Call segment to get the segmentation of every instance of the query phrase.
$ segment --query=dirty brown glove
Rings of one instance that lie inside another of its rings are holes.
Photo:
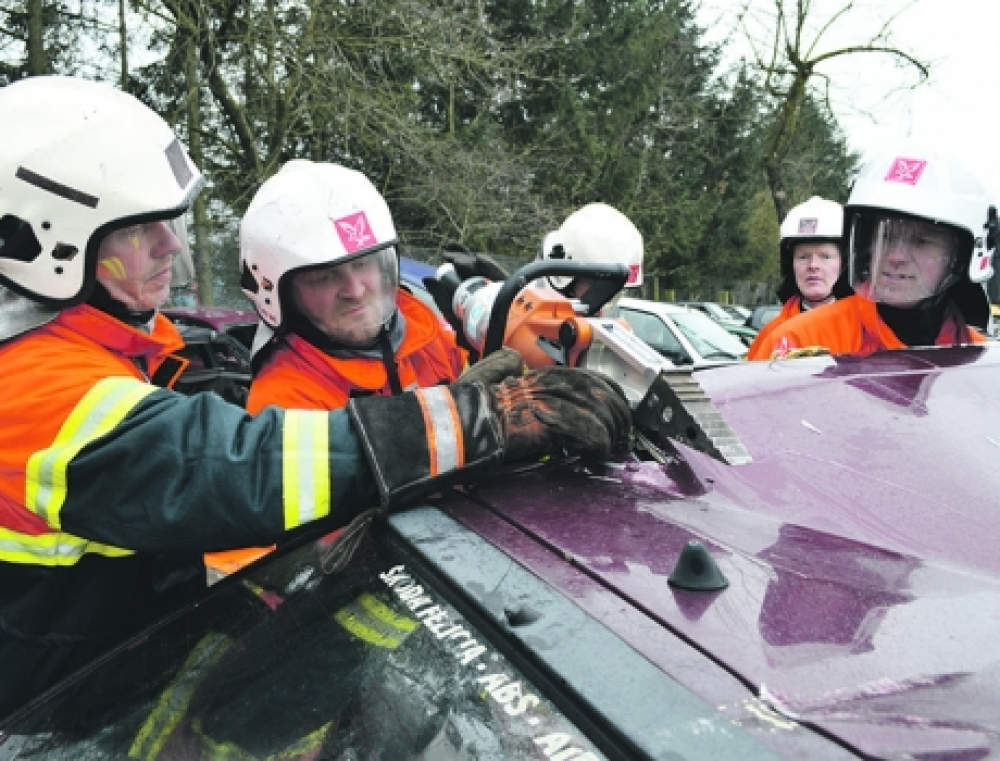
[[[631,414],[624,393],[613,381],[593,371],[557,366],[529,373],[522,378],[509,378],[494,388],[494,407],[502,423],[505,441],[505,460],[516,460],[548,452],[566,451],[608,458],[627,442],[631,425]]]
[[[524,368],[522,356],[517,350],[507,347],[503,347],[488,356],[469,366],[462,374],[458,380],[458,384],[482,383],[487,386],[499,383],[510,377],[520,377],[523,373]]]
[[[580,369],[557,367],[543,369],[493,386],[477,382],[425,388],[393,397],[363,397],[350,400],[348,411],[374,475],[383,507],[390,509],[457,482],[470,481],[496,463],[566,451],[606,457],[627,440],[632,421],[624,395],[599,374]]]

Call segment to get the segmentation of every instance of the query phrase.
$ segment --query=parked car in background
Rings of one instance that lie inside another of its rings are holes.
[[[680,301],[676,304],[696,310],[705,314],[717,322],[731,322],[737,319],[720,303],[708,301]]]
[[[235,339],[249,351],[251,347],[258,319],[256,312],[252,309],[221,307],[207,307],[186,306],[182,307],[166,307],[161,311],[179,327],[204,328],[228,335]]]
[[[743,323],[750,317],[752,310],[744,306],[732,304],[724,304],[723,308],[732,315],[733,319],[737,320],[738,322]]]
[[[749,327],[759,332],[765,325],[778,316],[782,308],[782,304],[769,304],[767,305],[760,305],[754,308],[752,313],[745,324]]]
[[[433,309],[443,324],[450,331],[454,330],[442,315],[432,297],[424,285],[423,278],[434,275],[436,267],[430,264],[405,257],[400,257],[400,282],[403,287]]]
[[[752,343],[756,336],[757,330],[745,325],[747,315],[743,315],[738,311],[730,311],[738,309],[730,305],[724,305],[716,302],[702,301],[686,301],[675,303],[703,313],[720,325],[737,338],[747,347]]]
[[[624,319],[632,328],[635,334],[655,350],[675,364],[699,366],[716,363],[735,361],[745,357],[746,347],[739,339],[701,312],[675,304],[622,297],[612,315]]]
[[[188,395],[205,391],[215,392],[229,401],[241,406],[245,404],[251,378],[251,358],[250,349],[258,316],[252,310],[230,309],[219,307],[206,308],[184,307],[163,309],[163,313],[176,325],[186,344],[180,353],[189,363],[174,386],[175,390]]]

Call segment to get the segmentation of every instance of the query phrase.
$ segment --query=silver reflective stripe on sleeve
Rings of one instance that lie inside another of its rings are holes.
[[[435,386],[418,390],[414,392],[420,404],[427,434],[429,455],[429,476],[434,476],[461,468],[465,463],[464,443],[459,415],[452,394],[444,386]]]
[[[300,411],[290,410],[285,412],[283,426],[283,503],[284,523],[286,530],[294,528],[328,515],[330,510],[330,476],[329,417],[327,412]]]
[[[121,557],[133,554],[132,551],[101,544],[60,532],[37,535],[24,534],[8,529],[0,527],[0,561],[14,563],[50,566],[66,566],[74,564],[87,552],[112,557]]]
[[[86,445],[111,431],[147,396],[157,390],[156,387],[131,378],[106,378],[95,384],[80,401],[65,421],[51,446],[32,455],[27,464],[25,506],[54,528],[60,528],[60,512],[66,498],[68,465]]]

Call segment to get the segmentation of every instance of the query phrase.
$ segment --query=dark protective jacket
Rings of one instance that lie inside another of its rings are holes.
[[[182,367],[169,357],[182,343],[171,323],[159,315],[149,335],[85,304],[64,311],[52,322],[0,345],[0,606],[0,718],[204,585],[204,551],[272,543],[286,531],[326,516],[340,526],[378,500],[373,478],[347,413],[266,410],[255,418],[211,393],[187,397],[150,384],[149,377],[171,380]]]
[[[296,334],[288,334],[253,381],[247,405],[249,412],[256,413],[272,404],[287,409],[313,409],[334,410],[343,408],[353,396],[374,394],[391,395],[391,391],[387,368],[381,358],[330,356]],[[452,383],[461,375],[465,362],[464,354],[456,345],[452,334],[445,330],[437,315],[414,296],[400,289],[396,303],[405,321],[405,331],[402,343],[393,357],[402,390]]]
[[[822,346],[832,354],[848,354],[867,355],[882,349],[898,349],[907,348],[878,314],[876,302],[861,295],[852,295],[815,310],[810,310],[790,320],[773,331],[759,347],[758,355],[761,359],[778,358],[792,351]],[[953,306],[948,309],[935,345],[983,343],[986,339],[974,329],[967,326],[958,309]]]

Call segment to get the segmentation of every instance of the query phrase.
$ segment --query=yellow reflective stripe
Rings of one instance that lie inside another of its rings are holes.
[[[283,427],[283,509],[285,529],[291,529],[326,516],[330,511],[330,479],[329,420],[327,412],[313,412],[290,410],[285,412]]]
[[[418,622],[406,616],[397,613],[371,593],[364,593],[356,600],[364,609],[376,619],[394,628],[406,633],[412,632],[419,626]]]
[[[68,466],[71,460],[89,443],[113,430],[139,402],[154,391],[155,387],[132,378],[105,378],[91,388],[64,422],[54,442],[49,448],[35,453],[29,460],[26,472],[26,507],[55,529],[60,526],[60,512],[66,498]]]
[[[405,640],[408,635],[419,626],[417,622],[407,617],[398,614],[369,593],[365,593],[356,600],[338,611],[334,616],[335,621],[351,634],[363,641],[374,646],[387,649],[395,649]]]
[[[38,535],[23,534],[0,526],[0,561],[14,563],[50,566],[68,566],[77,562],[86,552],[112,557],[121,557],[134,554],[132,550],[124,549],[91,541],[61,532],[57,532]]]
[[[162,694],[156,705],[140,729],[129,751],[129,758],[152,761],[158,757],[167,741],[186,714],[190,703],[197,689],[209,671],[230,648],[232,641],[228,636],[220,634],[209,634],[204,636],[189,656],[170,685]]]
[[[192,721],[192,729],[202,742],[201,755],[198,757],[211,761],[294,761],[304,758],[308,758],[322,747],[333,721],[328,722],[317,729],[301,738],[277,753],[261,756],[253,755],[235,743],[226,741],[217,742],[205,733],[199,716]]]

